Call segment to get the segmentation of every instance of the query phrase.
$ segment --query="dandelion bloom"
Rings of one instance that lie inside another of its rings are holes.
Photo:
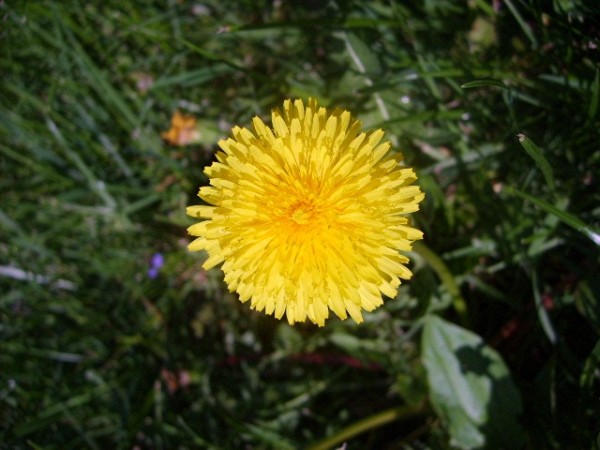
[[[197,142],[200,138],[200,133],[197,127],[197,121],[195,117],[183,115],[178,111],[176,111],[171,120],[171,127],[168,131],[161,133],[161,137],[168,143],[175,146],[183,146]]]
[[[311,99],[306,107],[301,100],[283,102],[283,111],[276,109],[272,111],[272,130],[258,116],[253,119],[254,131],[234,126],[231,138],[218,142],[222,151],[216,154],[217,161],[205,169],[211,185],[200,188],[199,195],[209,206],[200,205],[188,207],[189,216],[205,219],[187,229],[190,234],[198,237],[188,246],[191,251],[205,250],[209,256],[202,266],[207,270],[221,263],[228,289],[237,292],[242,303],[249,300],[252,308],[280,318],[285,313],[290,324],[310,320],[322,327],[331,310],[343,320],[349,315],[358,323],[362,322],[362,310],[372,311],[383,303],[382,295],[395,298],[401,279],[409,279],[412,275],[406,265],[408,258],[398,252],[411,250],[412,241],[422,238],[422,233],[411,226],[406,214],[416,211],[424,195],[414,183],[417,178],[413,170],[399,165],[401,154],[389,154],[390,142],[382,142],[383,130],[361,133],[360,124],[348,111],[338,109],[328,111]]]

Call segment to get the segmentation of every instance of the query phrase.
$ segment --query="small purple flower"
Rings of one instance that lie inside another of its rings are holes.
[[[150,261],[150,266],[147,272],[148,278],[153,279],[157,277],[159,272],[161,268],[164,264],[164,256],[160,253],[155,253],[152,257]]]

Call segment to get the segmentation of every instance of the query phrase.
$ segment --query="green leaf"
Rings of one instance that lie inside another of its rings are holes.
[[[523,134],[519,134],[518,138],[521,145],[532,159],[533,159],[539,168],[542,172],[547,184],[553,191],[555,187],[554,177],[552,169],[546,158],[544,156],[542,152],[533,141]]]
[[[502,357],[493,349],[485,344],[479,336],[433,315],[426,318],[422,337],[423,359],[427,372],[431,401],[433,407],[446,424],[451,437],[451,445],[464,449],[487,448],[520,448],[524,442],[524,434],[517,420],[521,412],[521,399]]]

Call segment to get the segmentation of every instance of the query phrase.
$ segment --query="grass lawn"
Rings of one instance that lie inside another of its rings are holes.
[[[0,0],[0,449],[357,449],[600,449],[600,5],[594,0],[346,1],[291,0],[90,2]],[[322,328],[308,322],[293,325],[252,309],[227,288],[220,266],[203,270],[206,253],[189,252],[187,206],[201,204],[197,190],[209,182],[203,168],[216,160],[217,142],[230,136],[233,126],[249,127],[256,115],[270,125],[272,111],[289,98],[316,99],[323,107],[348,109],[369,130],[383,129],[393,148],[416,173],[425,198],[411,220],[425,235],[408,254],[413,277],[360,324],[332,316]],[[188,120],[185,134],[166,134],[176,112]]]

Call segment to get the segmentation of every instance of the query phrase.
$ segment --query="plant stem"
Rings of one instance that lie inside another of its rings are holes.
[[[384,410],[378,413],[356,422],[345,428],[333,435],[309,447],[307,450],[327,450],[353,437],[373,429],[384,425],[394,421],[414,417],[422,414],[424,409],[424,404],[417,405],[404,405]]]
[[[452,274],[442,259],[422,242],[415,242],[413,246],[414,251],[418,253],[436,273],[451,295],[454,308],[459,317],[460,324],[464,327],[469,328],[469,322],[466,302],[462,296],[459,288]]]

